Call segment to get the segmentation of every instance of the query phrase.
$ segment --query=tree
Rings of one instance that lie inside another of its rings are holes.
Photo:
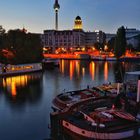
[[[1,26],[3,25],[0,25],[0,35],[3,35],[5,33],[5,29]]]
[[[0,62],[5,62],[5,57],[3,56],[3,52],[2,52],[4,48],[3,42],[5,34],[5,30],[2,26],[1,24],[0,27]]]
[[[119,58],[123,55],[125,54],[126,48],[126,38],[125,33],[125,29],[123,26],[119,28],[117,32],[117,34],[115,40],[114,52],[116,57]]]
[[[40,36],[39,34],[26,33],[26,32],[22,30],[17,29],[15,30],[9,30],[7,34],[4,35],[3,42],[4,49],[10,54],[13,54],[13,57],[7,55],[6,58],[7,58],[5,63],[19,64],[28,63],[39,62],[41,61],[43,56],[42,51],[42,46]]]
[[[133,51],[134,49],[133,45],[131,44],[127,44],[126,48],[129,50]]]
[[[114,50],[115,41],[115,37],[112,37],[108,42],[108,47],[109,51]]]

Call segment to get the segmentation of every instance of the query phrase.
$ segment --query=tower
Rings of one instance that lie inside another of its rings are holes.
[[[74,30],[82,30],[82,21],[80,16],[77,16],[75,19]]]
[[[55,12],[55,29],[58,30],[58,11],[60,8],[60,4],[59,6],[58,0],[55,0],[54,8]]]

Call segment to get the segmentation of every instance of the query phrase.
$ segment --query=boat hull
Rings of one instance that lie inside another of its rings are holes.
[[[85,129],[82,129],[76,126],[71,124],[72,123],[68,123],[68,122],[63,120],[62,122],[63,130],[65,135],[69,135],[70,136],[72,140],[94,140],[92,139],[101,140],[129,140],[133,138],[139,138],[139,134],[140,128],[130,129],[124,130],[123,132],[123,130],[119,132],[109,133],[106,132],[102,133],[95,131],[89,131]]]
[[[7,66],[7,71],[3,72],[1,70],[0,75],[0,77],[4,77],[11,76],[20,75],[28,73],[39,72],[37,71],[42,71],[42,64],[40,63],[33,63],[35,64],[31,64],[17,65],[11,65]],[[16,70],[11,70],[13,69],[18,69]]]

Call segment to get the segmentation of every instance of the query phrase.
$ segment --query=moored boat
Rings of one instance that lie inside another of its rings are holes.
[[[98,96],[92,96],[88,98],[80,98],[72,103],[72,100],[68,100],[69,102],[67,106],[62,106],[61,110],[51,113],[51,125],[53,138],[56,140],[61,139],[57,137],[63,135],[62,138],[66,139],[75,140],[90,140],[94,139],[101,140],[113,140],[132,139],[130,138],[136,139],[140,138],[140,72],[130,72],[125,75],[131,75],[134,79],[134,75],[139,78],[134,80],[137,86],[137,91],[135,91],[136,96],[137,97],[133,98],[129,96],[130,89],[129,91],[129,86],[125,86],[128,82],[111,86],[111,84],[105,84],[99,87],[94,88],[92,89],[96,89],[96,95],[98,92]],[[59,100],[61,99],[62,95],[58,95]],[[115,92],[115,96],[111,95]],[[81,89],[79,92],[82,93]],[[66,98],[67,100],[67,95]]]
[[[43,61],[42,61],[45,67],[46,68],[59,67],[60,63],[59,65],[59,59],[49,58],[44,58]]]
[[[99,86],[89,88],[91,87],[87,86],[87,88],[79,90],[71,91],[66,92],[65,90],[60,94],[55,97],[52,102],[53,103],[52,107],[54,110],[55,111],[59,110],[60,111],[65,109],[66,108],[67,108],[75,103],[76,103],[86,100],[90,98],[99,98],[107,95],[112,96],[116,96],[117,94],[117,83],[106,83],[108,84],[103,84]]]
[[[130,139],[132,138],[139,137],[140,133],[139,134],[140,126],[140,122],[134,115],[130,113],[125,110],[118,108],[112,108],[113,104],[113,99],[99,99],[95,101],[82,105],[84,106],[78,107],[78,110],[73,108],[73,110],[77,110],[67,115],[61,120],[61,124],[63,131],[63,133],[72,137],[72,140],[92,140],[90,139],[105,140]]]
[[[88,99],[89,98],[99,98],[106,95],[105,91],[102,90],[102,89],[94,87],[92,88],[87,87],[86,89],[78,90],[74,91],[70,91],[66,92],[65,91],[54,98],[53,102],[53,106],[51,107],[55,110],[59,110],[60,111],[65,109],[74,104]]]
[[[7,65],[1,64],[0,69],[0,76],[2,77],[6,76],[19,75],[21,74],[33,72],[40,71],[42,70],[42,64],[40,63],[30,63],[32,64],[27,64],[13,65],[9,64]]]
[[[118,59],[115,57],[106,57],[106,61],[116,61]]]

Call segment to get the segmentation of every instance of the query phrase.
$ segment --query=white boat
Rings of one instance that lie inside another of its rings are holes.
[[[42,69],[42,64],[40,63],[33,63],[31,64],[27,64],[13,65],[9,64],[7,65],[1,64],[0,69],[0,75],[1,77],[5,76],[18,75],[20,74],[34,72],[43,70]]]

